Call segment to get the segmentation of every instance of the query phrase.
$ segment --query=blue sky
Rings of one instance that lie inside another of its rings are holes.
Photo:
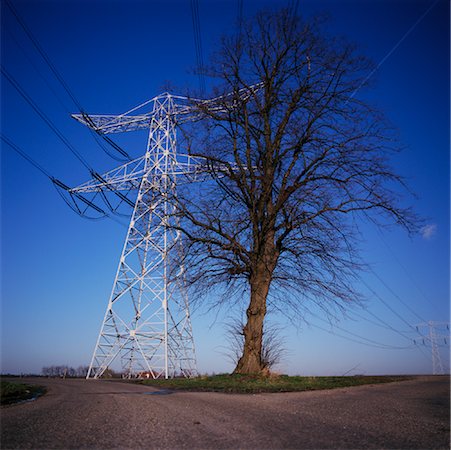
[[[298,9],[306,18],[323,11],[330,12],[329,33],[345,35],[357,44],[362,52],[381,65],[371,78],[375,84],[373,91],[363,94],[384,111],[397,128],[405,150],[392,161],[397,171],[407,177],[418,198],[412,202],[428,226],[422,235],[408,237],[399,229],[379,231],[369,224],[362,227],[362,256],[373,268],[363,276],[362,290],[366,295],[366,309],[353,309],[333,327],[312,315],[303,323],[291,324],[276,315],[269,319],[281,327],[287,353],[278,370],[282,372],[310,375],[356,373],[428,373],[432,369],[430,349],[415,330],[415,325],[427,321],[449,322],[449,1],[441,0],[299,1]],[[106,306],[126,230],[112,220],[89,221],[79,218],[64,204],[48,179],[8,147],[2,144],[1,175],[1,216],[2,372],[39,372],[44,365],[65,364],[76,366],[89,362]],[[174,94],[198,87],[198,79],[191,73],[196,61],[190,1],[66,1],[12,1],[15,7],[85,110],[91,113],[119,114],[171,87]],[[3,1],[1,63],[82,155],[100,173],[118,165],[104,154],[86,129],[68,116],[77,109],[35,50]],[[1,87],[1,131],[56,177],[73,187],[90,178],[88,172],[2,76]],[[233,366],[225,357],[224,323],[229,319],[227,309],[213,313],[199,307],[194,313],[193,324],[200,372],[229,372]],[[240,1],[198,0],[204,60],[223,33],[233,32]],[[125,135],[116,138],[135,157],[145,151],[146,135]],[[242,0],[244,16],[251,16],[261,8],[275,8],[291,2]],[[449,347],[440,348],[444,363],[449,364]]]

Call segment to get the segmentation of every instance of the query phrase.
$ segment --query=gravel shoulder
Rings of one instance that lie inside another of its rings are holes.
[[[434,376],[393,383],[321,391],[267,394],[226,394],[206,392],[162,391],[152,387],[120,382],[91,380],[27,379],[27,383],[45,384],[48,389],[47,394],[35,401],[1,408],[1,448],[65,449],[78,448],[118,449],[131,448],[203,449],[208,448],[242,448],[255,449],[293,448],[306,449],[329,448],[359,449],[368,448],[405,449],[450,448],[450,380],[448,376]]]

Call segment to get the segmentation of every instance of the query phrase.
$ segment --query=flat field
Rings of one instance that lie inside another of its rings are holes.
[[[449,449],[450,429],[449,406],[450,378],[430,376],[394,382],[298,392],[240,394],[236,393],[184,391],[119,381],[38,378],[22,381],[27,384],[46,385],[47,393],[34,401],[1,407],[1,448],[59,449],[153,449],[227,449],[231,448],[268,449],[337,449]]]

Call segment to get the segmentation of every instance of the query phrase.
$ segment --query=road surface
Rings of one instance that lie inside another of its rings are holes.
[[[145,386],[112,381],[36,379],[32,382],[48,386],[48,393],[35,401],[1,408],[1,448],[65,449],[90,448],[107,449],[150,448],[171,449],[217,449],[221,448],[274,449],[282,448],[313,449],[324,448],[362,449],[366,448],[413,449],[449,448],[449,377],[420,377],[413,380],[395,383],[310,392],[254,395],[163,391]]]

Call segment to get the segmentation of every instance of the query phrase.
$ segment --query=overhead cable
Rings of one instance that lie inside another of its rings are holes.
[[[94,130],[96,134],[100,136],[117,151],[128,160],[132,160],[129,154],[111,139],[98,130],[97,129],[94,125],[94,124],[91,118],[87,113],[83,112],[81,113],[83,117],[90,126],[88,126],[89,131],[90,130]]]
[[[33,159],[26,153],[15,144],[7,137],[1,133],[0,137],[2,141],[3,141],[15,151],[25,159],[45,176],[52,180],[55,178],[51,176],[48,171],[47,171],[38,163]]]
[[[54,75],[60,83],[77,108],[82,114],[87,116],[81,104],[75,96],[64,79],[50,59],[49,57],[25,23],[9,0],[4,1],[26,34],[48,66]],[[95,130],[95,132],[99,135],[110,145],[123,156],[128,160],[132,159],[125,150],[124,150],[110,138]],[[103,150],[111,157],[117,159],[108,152],[107,149],[96,140]]]
[[[420,320],[421,320],[425,322],[427,321],[418,314],[404,301],[396,294],[393,290],[374,270],[374,269],[370,268],[371,273],[378,279],[380,283],[382,283],[389,292],[402,304],[413,314]]]
[[[5,0],[6,4],[33,44],[38,51],[41,56],[45,61],[55,76],[61,84],[74,103],[80,111],[82,111],[82,107],[76,98],[63,78],[52,63],[49,57],[19,15],[9,0]]]
[[[241,26],[243,18],[243,0],[237,0],[238,4],[238,9],[237,13],[238,23],[241,30]]]
[[[334,327],[345,333],[346,333],[360,340],[360,341],[364,341],[369,345],[387,349],[399,349],[397,350],[410,348],[413,346],[406,347],[405,345],[404,347],[394,346],[375,341],[371,339],[366,338],[357,334],[347,330],[335,324]],[[315,314],[311,313],[315,318],[323,322],[328,323],[328,321]]]
[[[1,68],[1,72],[10,83],[15,89],[22,97],[34,110],[49,127],[69,149],[84,166],[91,172],[91,168],[87,162],[82,156],[67,139],[46,115],[23,89],[19,84],[14,78],[2,65]]]
[[[21,156],[40,172],[50,180],[57,189],[57,191],[64,201],[74,212],[83,217],[92,220],[99,219],[103,217],[96,218],[90,217],[86,215],[87,208],[91,208],[103,216],[111,219],[123,226],[126,226],[114,217],[109,214],[90,200],[79,193],[71,192],[71,188],[51,174],[45,169],[35,160],[16,144],[3,134],[0,134],[0,139]],[[85,205],[86,205],[86,209],[83,210],[79,208],[77,203],[75,202],[74,197]],[[67,197],[62,194],[61,190],[67,193],[73,202],[71,204]]]
[[[350,96],[349,99],[352,99],[356,94],[362,87],[374,74],[385,62],[396,50],[402,43],[413,31],[426,16],[436,5],[440,0],[435,0],[427,9],[417,20],[405,33],[399,40],[391,49],[380,61],[376,66],[363,80]]]
[[[377,320],[375,321],[374,321],[355,311],[353,311],[353,315],[354,315],[367,322],[384,329],[392,331],[409,340],[411,342],[412,338],[404,333],[405,332],[400,331],[392,326],[369,310],[365,310],[365,312],[369,314],[374,318]],[[409,332],[413,332],[410,329]]]
[[[1,70],[2,73],[17,91],[35,111],[44,121],[50,128],[79,160],[87,169],[92,176],[97,179],[100,177],[81,155],[53,123],[22,88],[12,75],[8,73],[2,65]],[[132,206],[134,206],[134,204],[120,192],[114,191],[115,195],[119,197],[122,201],[127,203]],[[80,200],[86,203],[86,198],[79,196]]]
[[[204,73],[205,73],[204,67],[203,54],[201,33],[200,26],[199,10],[198,5],[198,0],[190,0],[191,12],[192,17],[194,38],[196,57],[196,61],[198,68],[199,85],[202,96],[205,96],[205,92],[206,90]]]
[[[328,333],[342,338],[349,341],[363,345],[371,347],[376,348],[387,350],[404,350],[414,348],[413,346],[406,347],[402,347],[390,346],[363,338],[357,335],[354,335],[361,339],[357,339],[338,333],[331,329],[328,329],[316,324],[311,324],[312,326]],[[345,331],[347,330],[343,330],[348,333],[355,334]]]
[[[380,229],[375,225],[375,227],[378,233],[379,238],[397,263],[403,270],[409,278],[412,283],[427,302],[431,304],[435,308],[436,306],[428,296],[424,292],[419,285],[417,281],[413,275],[408,271],[406,267],[397,256],[390,245],[386,241]]]
[[[57,93],[51,84],[38,68],[37,66],[27,53],[23,46],[19,42],[13,34],[9,29],[5,27],[6,30],[11,38],[19,49],[21,50],[25,57],[36,72],[46,85],[66,113],[70,115],[71,113],[68,107]]]
[[[370,292],[380,301],[395,315],[404,323],[410,328],[414,331],[419,334],[415,327],[413,326],[404,319],[389,303],[382,299],[382,297],[378,294],[362,279],[360,281],[365,285]]]

